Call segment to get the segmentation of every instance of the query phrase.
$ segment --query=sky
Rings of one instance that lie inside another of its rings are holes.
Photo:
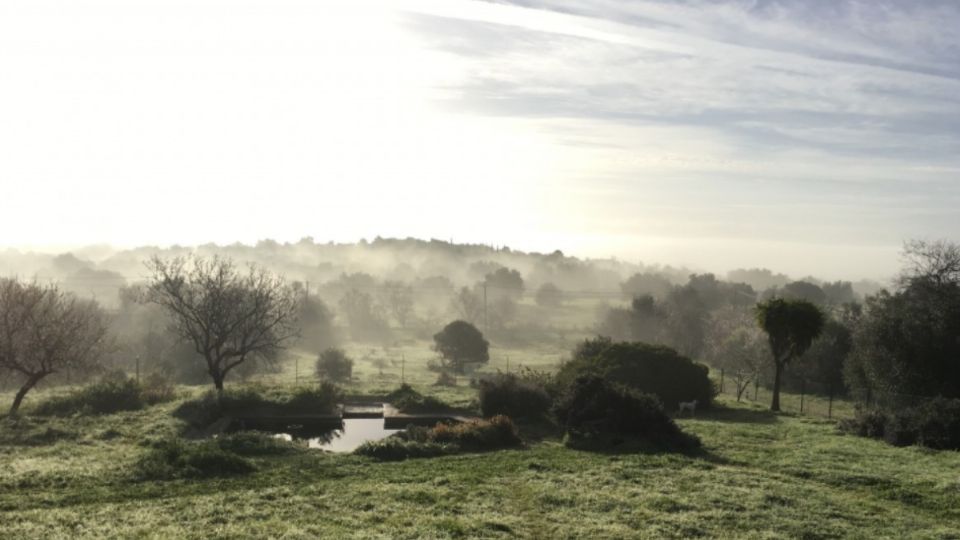
[[[715,271],[756,266],[835,279],[883,278],[897,272],[899,248],[907,238],[960,239],[960,1],[862,0],[613,1],[609,0],[358,0],[340,1],[240,0],[4,0],[0,13],[0,245],[49,249],[104,243],[120,246],[252,242],[260,239],[337,241],[406,236],[503,245],[518,249],[685,265]]]

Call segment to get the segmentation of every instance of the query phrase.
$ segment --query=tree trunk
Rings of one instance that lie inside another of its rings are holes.
[[[775,372],[772,401],[771,406],[771,411],[780,411],[780,390],[781,376],[783,367],[782,363],[777,362],[775,365]]]
[[[25,396],[46,374],[35,374],[28,377],[27,381],[24,383],[16,394],[14,401],[10,409],[9,413],[11,416],[16,415],[20,407]]]

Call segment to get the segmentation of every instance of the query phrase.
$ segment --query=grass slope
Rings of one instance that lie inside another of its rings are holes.
[[[725,401],[726,407],[681,422],[683,428],[702,437],[706,451],[695,455],[632,453],[594,453],[568,449],[555,440],[532,441],[527,449],[380,464],[358,456],[303,452],[285,456],[254,458],[259,470],[250,476],[197,481],[139,482],[132,479],[133,463],[147,450],[141,442],[174,433],[180,425],[169,415],[176,403],[110,416],[55,419],[0,420],[0,538],[132,537],[439,538],[687,538],[691,537],[798,538],[960,538],[960,453],[889,447],[881,442],[839,434],[831,422],[787,415],[775,416],[753,405]]]

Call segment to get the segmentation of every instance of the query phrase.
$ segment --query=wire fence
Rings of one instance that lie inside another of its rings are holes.
[[[854,418],[856,409],[854,403],[848,399],[839,397],[832,397],[816,394],[780,391],[780,408],[782,412],[800,415],[833,419]],[[767,406],[771,405],[773,394],[772,390],[752,379],[746,386],[739,397],[740,401],[761,404]],[[738,399],[737,385],[734,380],[719,373],[715,373],[717,387],[721,395]]]

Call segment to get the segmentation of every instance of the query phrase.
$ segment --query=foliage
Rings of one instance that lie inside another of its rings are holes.
[[[783,369],[793,360],[803,355],[822,331],[825,318],[823,312],[814,304],[805,300],[773,298],[756,306],[757,325],[767,334],[772,353],[775,372],[771,410],[780,411],[780,391]]]
[[[511,373],[499,373],[493,377],[481,379],[479,383],[479,399],[481,411],[484,416],[489,417],[496,415],[506,415],[513,418],[521,418],[525,417],[538,418],[544,415],[550,407],[551,399],[544,386],[533,381]]]
[[[197,442],[190,442],[177,438],[158,441],[136,464],[135,469],[137,478],[148,480],[168,480],[180,478],[205,478],[248,474],[256,469],[251,462],[232,452],[222,449],[216,440]]]
[[[113,372],[106,375],[98,382],[91,384],[65,395],[52,397],[39,403],[34,409],[35,414],[43,416],[69,416],[75,414],[110,414],[121,411],[141,409],[146,406],[171,400],[175,397],[172,385],[161,376],[151,376],[142,386],[122,372]]]
[[[626,387],[612,383],[598,376],[582,376],[574,380],[562,391],[553,408],[553,412],[561,426],[574,438],[594,439],[608,435],[617,435],[635,437],[661,446],[686,448],[699,446],[699,440],[682,432],[676,424],[665,414],[658,398],[654,395],[641,393]]]
[[[349,380],[352,375],[354,361],[348,357],[343,349],[337,348],[330,348],[321,352],[316,362],[315,369],[317,377],[323,380],[327,380],[340,382]]]
[[[432,396],[424,396],[407,384],[403,384],[398,388],[386,396],[386,400],[392,405],[400,411],[406,413],[420,413],[443,412],[452,410],[452,407],[446,403]]]
[[[222,394],[207,392],[198,398],[185,401],[174,410],[173,415],[195,428],[203,428],[226,416],[247,416],[253,414],[261,414],[282,416],[309,413],[329,413],[343,397],[337,385],[326,382],[312,388],[298,388],[289,393],[268,396],[261,390],[253,387],[233,388],[225,390]]]
[[[562,366],[557,375],[558,384],[564,387],[583,375],[594,375],[602,377],[611,382],[623,384],[640,392],[654,394],[665,404],[672,406],[682,401],[698,400],[701,406],[708,407],[716,393],[713,384],[709,379],[707,366],[696,363],[667,347],[642,343],[615,343],[601,338],[582,342],[574,351],[574,358]]]
[[[300,304],[300,309],[297,319],[297,323],[301,338],[299,345],[305,349],[315,351],[335,347],[338,341],[337,335],[333,324],[335,316],[326,303],[316,296],[307,296],[304,291],[304,297]]]
[[[484,285],[490,289],[489,293],[493,295],[508,295],[514,299],[522,295],[525,287],[523,278],[517,270],[501,267],[486,275],[484,279]]]
[[[843,421],[840,426],[843,430],[857,435],[882,439],[895,446],[906,446],[916,444],[936,449],[960,450],[960,399],[934,398],[915,406],[883,410],[860,411],[855,419]]]
[[[468,364],[488,363],[489,359],[489,343],[475,326],[468,322],[461,320],[457,320],[448,324],[438,333],[434,335],[434,349],[443,357],[446,366],[461,374]]]
[[[426,435],[427,441],[439,444],[449,444],[466,451],[485,451],[516,447],[522,444],[517,428],[509,417],[502,415],[497,415],[488,419],[482,420],[472,420],[453,424],[439,423],[428,431]]]
[[[68,369],[81,371],[95,368],[109,345],[106,314],[95,301],[80,300],[72,294],[63,292],[55,285],[46,286],[35,283],[23,283],[15,279],[1,278],[0,283],[0,343],[0,373],[16,374],[24,379],[12,403],[9,413],[16,414],[26,394],[38,383],[49,375]]]

